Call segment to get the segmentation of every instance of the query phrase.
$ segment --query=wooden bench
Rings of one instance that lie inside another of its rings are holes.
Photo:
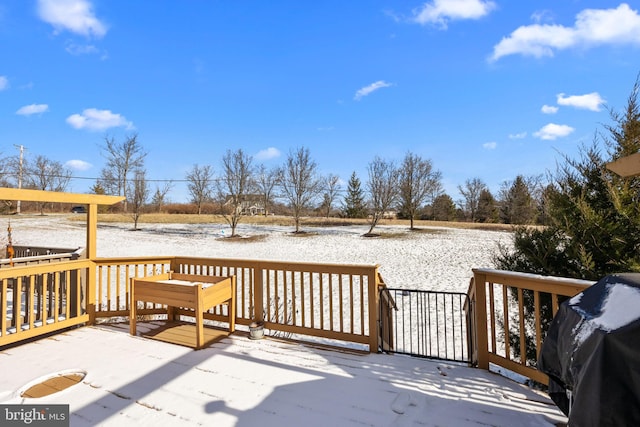
[[[204,347],[203,313],[220,304],[228,304],[229,331],[234,332],[235,328],[236,306],[235,302],[236,288],[235,276],[226,277],[180,274],[169,272],[168,273],[141,278],[131,278],[130,325],[130,335],[136,335],[137,301],[155,303],[167,305],[168,320],[175,320],[176,308],[182,308],[193,309],[196,326],[196,348]]]

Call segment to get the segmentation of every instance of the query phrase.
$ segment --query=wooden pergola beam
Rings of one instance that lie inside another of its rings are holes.
[[[97,205],[112,205],[124,200],[124,197],[103,195],[75,193],[68,193],[47,191],[26,189],[6,188],[0,188],[0,200],[65,203],[88,205],[87,213],[86,244],[87,257],[92,260],[96,258],[97,209]]]
[[[0,188],[0,200],[26,201],[41,202],[52,202],[78,204],[112,205],[124,200],[124,197],[103,195],[75,193],[67,193],[27,189],[5,188]]]
[[[65,203],[87,205],[86,238],[86,248],[87,258],[92,261],[96,260],[97,254],[96,246],[97,238],[97,217],[98,205],[112,205],[124,200],[124,197],[116,196],[74,193],[67,193],[25,189],[5,188],[0,188],[0,200]],[[90,324],[95,323],[95,303],[96,267],[93,261],[88,269],[87,279],[87,312]]]
[[[624,157],[612,162],[606,163],[606,168],[611,171],[624,178],[632,177],[640,175],[640,153],[637,153]]]

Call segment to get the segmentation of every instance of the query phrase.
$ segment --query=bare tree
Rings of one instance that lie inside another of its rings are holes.
[[[476,213],[478,209],[478,205],[482,191],[488,187],[486,185],[480,178],[466,179],[464,186],[458,185],[458,189],[464,198],[464,209],[468,214],[470,216],[471,222],[475,222],[476,218]]]
[[[401,210],[410,218],[410,229],[414,229],[414,220],[420,207],[425,203],[430,196],[437,192],[436,189],[440,187],[441,173],[433,170],[432,161],[423,159],[417,155],[410,152],[406,155],[398,172],[399,184],[399,194]]]
[[[213,168],[209,165],[205,165],[201,167],[196,163],[187,174],[186,179],[188,182],[188,189],[191,196],[191,201],[197,205],[197,214],[200,215],[202,211],[202,204],[212,199],[213,183]]]
[[[11,180],[14,175],[13,160],[15,159],[12,157],[6,157],[0,159],[0,187],[12,187],[12,183]],[[4,213],[10,211],[14,202],[5,200],[0,206],[0,212]]]
[[[170,181],[165,181],[162,187],[157,184],[156,189],[153,195],[151,203],[156,207],[159,214],[162,210],[162,208],[167,202],[167,196],[169,192],[173,187],[173,181],[169,180]]]
[[[250,187],[253,169],[252,162],[252,158],[241,149],[235,151],[227,150],[222,160],[223,169],[221,178],[218,182],[218,191],[220,199],[224,201],[222,212],[225,219],[231,228],[231,237],[236,236],[236,228],[243,212],[243,206]]]
[[[274,192],[278,179],[278,169],[272,169],[268,170],[262,163],[258,168],[254,175],[253,184],[256,190],[260,194],[264,208],[264,215],[268,216],[268,208],[271,203],[274,196],[275,196]]]
[[[96,180],[96,184],[104,191],[104,194],[113,195],[122,195],[121,182],[119,178],[115,175],[113,170],[105,168],[100,171],[100,177]]]
[[[294,151],[290,151],[285,165],[280,171],[278,180],[284,196],[287,200],[293,212],[295,227],[295,233],[300,233],[300,221],[303,211],[309,207],[311,203],[317,196],[321,190],[321,181],[317,176],[317,164],[311,159],[309,149],[302,147]]]
[[[370,214],[369,218],[370,228],[366,235],[371,235],[374,228],[383,217],[388,210],[393,206],[397,198],[398,193],[397,188],[397,180],[398,172],[393,162],[384,160],[376,155],[373,161],[368,164],[368,175],[369,179],[367,185],[369,196],[369,208]]]
[[[118,143],[114,138],[105,137],[105,145],[101,147],[107,162],[101,173],[100,183],[109,194],[120,195],[125,197],[123,208],[127,213],[128,192],[129,188],[128,183],[129,177],[131,173],[144,167],[144,160],[147,154],[141,145],[138,140],[137,134],[129,135],[122,143]]]
[[[62,192],[66,190],[72,175],[71,171],[65,168],[60,162],[49,159],[43,155],[39,155],[32,161],[28,161],[25,166],[27,187],[42,190]],[[44,216],[44,209],[47,202],[39,202],[40,214]]]
[[[11,178],[15,176],[15,172],[14,163],[18,163],[17,162],[15,157],[4,157],[0,159],[0,187],[10,187],[12,186],[11,182]]]
[[[339,176],[333,174],[329,174],[324,180],[323,201],[322,206],[325,211],[325,216],[328,220],[331,212],[332,206],[341,190],[340,180]]]
[[[139,169],[134,172],[133,179],[130,184],[131,188],[128,190],[131,197],[132,217],[134,221],[134,230],[138,230],[138,222],[149,195],[149,190],[148,183],[146,179],[146,170]]]

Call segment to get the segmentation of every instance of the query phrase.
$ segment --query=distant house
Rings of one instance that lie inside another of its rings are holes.
[[[396,219],[397,217],[397,211],[393,210],[388,210],[384,212],[383,213],[382,218],[385,219]]]
[[[241,202],[237,208],[240,215],[249,215],[247,216],[264,215],[265,213],[265,208],[263,198],[261,195],[251,194],[241,196]],[[233,196],[227,196],[224,206],[233,206]]]
[[[387,210],[383,212],[381,216],[382,219],[397,219],[397,211],[393,210]],[[368,218],[370,218],[373,216],[370,214],[369,213]]]

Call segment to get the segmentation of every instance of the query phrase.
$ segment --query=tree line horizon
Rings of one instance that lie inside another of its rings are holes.
[[[253,158],[241,149],[226,151],[221,161],[220,173],[216,176],[214,166],[210,164],[194,164],[184,177],[190,198],[188,204],[195,205],[195,214],[210,213],[222,214],[231,227],[233,236],[241,217],[240,206],[247,196],[260,196],[265,214],[274,212],[293,215],[296,233],[300,231],[300,217],[305,216],[318,216],[369,219],[371,233],[382,218],[391,214],[410,221],[410,228],[414,228],[414,219],[515,224],[543,224],[541,176],[518,176],[512,181],[503,182],[497,198],[493,195],[486,184],[478,177],[467,179],[463,185],[457,185],[462,198],[456,201],[442,189],[442,173],[434,169],[432,161],[408,151],[400,164],[377,156],[367,165],[367,178],[364,184],[354,170],[344,189],[338,175],[332,174],[321,176],[308,148],[303,146],[296,149],[291,149],[283,165],[268,168],[263,164],[254,164]],[[131,134],[119,142],[107,135],[100,149],[107,162],[88,192],[126,197],[121,211],[132,214],[135,229],[141,214],[151,211],[161,212],[168,205],[185,205],[173,203],[168,198],[175,182],[171,180],[148,180],[146,176],[145,159],[148,153],[139,141],[137,134]],[[37,154],[33,159],[14,156],[5,158],[0,169],[0,186],[64,192],[73,178],[72,172],[61,163]],[[39,205],[40,214],[44,213],[45,203]],[[151,190],[152,182],[163,182]],[[11,210],[11,205],[4,205],[4,211]]]

